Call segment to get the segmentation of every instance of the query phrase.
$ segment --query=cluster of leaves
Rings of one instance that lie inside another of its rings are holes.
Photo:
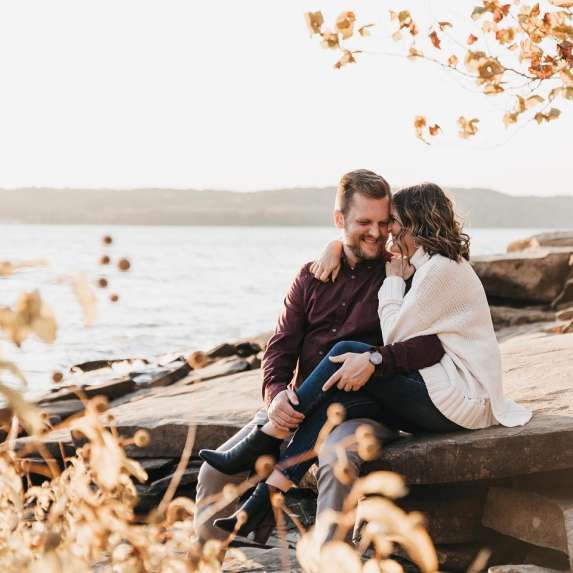
[[[396,43],[407,41],[407,50],[404,56],[412,60],[423,60],[437,64],[473,81],[481,93],[487,96],[510,95],[511,107],[502,115],[505,126],[515,124],[525,116],[539,124],[560,118],[561,111],[556,105],[559,100],[573,100],[573,0],[550,0],[532,5],[525,4],[520,0],[505,4],[499,0],[483,0],[468,15],[467,21],[454,24],[446,20],[440,20],[431,24],[428,29],[422,30],[409,10],[389,11],[391,37]],[[323,47],[340,51],[341,57],[334,66],[338,69],[357,60],[353,56],[364,50],[348,50],[343,43],[353,36],[356,17],[353,12],[344,12],[337,17],[334,31],[324,30],[324,19],[321,12],[310,12],[305,15],[310,32],[321,37]],[[417,137],[427,142],[426,136],[435,137],[442,130],[435,124],[430,126],[425,117],[417,116],[413,122]],[[458,119],[459,136],[466,139],[476,136],[479,119],[462,117]],[[469,24],[473,30],[464,40],[456,37],[456,27],[464,28]],[[360,36],[369,35],[370,24],[358,29]]]

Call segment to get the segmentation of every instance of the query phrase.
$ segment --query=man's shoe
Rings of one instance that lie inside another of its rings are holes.
[[[276,438],[265,433],[257,426],[244,438],[227,451],[203,449],[199,451],[199,456],[206,462],[214,468],[223,473],[232,475],[253,469],[258,458],[263,455],[272,455],[277,460],[282,439]]]
[[[243,511],[247,516],[246,520],[238,529],[236,533],[241,536],[246,536],[250,533],[258,528],[272,513],[272,508],[269,489],[266,483],[260,481],[253,493],[237,511],[229,517],[215,520],[213,525],[230,533],[234,532],[237,525],[239,516]]]

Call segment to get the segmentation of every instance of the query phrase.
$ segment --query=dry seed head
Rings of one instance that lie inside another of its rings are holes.
[[[106,278],[102,277],[100,278],[99,278],[97,282],[97,286],[100,288],[107,288],[108,284],[108,280]]]
[[[377,439],[373,438],[363,439],[358,445],[358,453],[361,459],[365,461],[371,461],[377,458],[380,454],[380,447]]]
[[[102,413],[106,411],[108,407],[109,403],[108,398],[102,395],[98,395],[91,399],[90,404],[93,409],[97,413]]]
[[[99,262],[100,265],[109,265],[111,261],[111,259],[108,255],[104,255],[100,257]]]
[[[235,527],[235,531],[237,531],[246,522],[248,518],[248,514],[244,511],[240,511],[237,516],[237,522]]]
[[[281,509],[284,505],[284,495],[281,493],[277,492],[271,495],[271,503],[273,508],[277,509]]]
[[[355,478],[355,476],[351,469],[349,464],[345,461],[337,461],[333,468],[333,472],[337,480],[344,485],[351,485]]]
[[[122,258],[118,260],[117,266],[120,271],[125,272],[129,270],[131,266],[131,265],[130,261],[126,258]]]
[[[105,245],[111,245],[113,242],[113,238],[109,235],[105,235],[102,239],[102,243]]]
[[[364,439],[375,438],[375,434],[372,426],[368,424],[361,424],[356,430],[355,435],[358,443]]]
[[[274,468],[275,464],[275,460],[272,456],[268,455],[264,455],[259,457],[256,461],[255,466],[255,471],[258,477],[262,479],[266,479],[271,473]]]
[[[56,371],[52,373],[52,379],[53,383],[57,384],[61,383],[64,377],[62,373],[58,371]]]
[[[333,403],[328,407],[327,412],[327,418],[329,423],[333,425],[339,425],[344,421],[346,413],[344,406],[338,403]]]
[[[113,303],[114,303],[118,302],[119,298],[119,296],[117,293],[113,293],[109,295],[109,300]]]
[[[228,483],[224,486],[221,493],[222,493],[223,499],[230,501],[234,500],[238,495],[237,487],[233,484]]]
[[[140,429],[135,432],[133,438],[133,442],[137,447],[142,448],[147,447],[150,443],[150,435],[146,430]]]

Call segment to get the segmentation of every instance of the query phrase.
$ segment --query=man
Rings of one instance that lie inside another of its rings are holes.
[[[381,379],[394,373],[421,369],[435,364],[442,358],[444,351],[436,335],[420,337],[383,347],[378,312],[378,291],[385,277],[385,248],[390,220],[390,187],[383,177],[367,170],[357,170],[343,175],[338,188],[334,216],[335,225],[342,231],[343,254],[340,272],[335,282],[324,283],[314,278],[310,271],[311,263],[306,264],[299,272],[288,291],[278,323],[265,351],[262,368],[264,406],[249,424],[218,449],[226,451],[250,432],[254,425],[262,425],[269,419],[282,429],[295,429],[305,417],[292,406],[298,402],[294,390],[312,371],[337,341],[344,340],[361,341],[380,348],[369,356],[350,354],[341,357],[344,361],[336,375],[338,388],[350,387],[352,382],[368,379],[374,370]],[[317,514],[327,509],[340,510],[350,487],[338,481],[333,472],[335,445],[355,432],[356,428],[366,421],[372,425],[381,442],[391,435],[381,424],[368,420],[360,419],[345,421],[331,433],[319,456]],[[246,479],[246,474],[226,475],[206,464],[202,465],[198,479],[196,524],[200,539],[223,539],[229,534],[211,525],[215,519],[233,513],[236,508],[234,503],[215,513],[208,502],[229,483],[238,484]],[[348,451],[351,472],[358,476],[361,461],[356,452]],[[255,539],[263,542],[267,532],[259,532]]]

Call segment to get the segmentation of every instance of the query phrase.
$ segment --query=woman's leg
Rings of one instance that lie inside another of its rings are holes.
[[[336,389],[332,389],[326,394],[315,408],[311,410],[305,419],[297,429],[287,447],[282,454],[277,467],[266,482],[284,491],[300,481],[308,469],[316,460],[317,453],[313,451],[318,437],[328,418],[328,408],[335,403],[341,404],[345,410],[345,419],[366,418],[379,421],[383,415],[383,411],[379,404],[363,391],[346,392]]]
[[[341,363],[334,363],[330,361],[330,357],[337,356],[346,353],[359,353],[366,352],[372,349],[372,346],[361,342],[349,341],[340,341],[334,345],[327,355],[315,368],[309,376],[305,379],[296,392],[299,403],[294,405],[295,409],[306,415],[323,400],[326,395],[322,388],[326,381],[341,367]],[[262,427],[262,431],[277,438],[286,438],[288,434],[286,434],[280,430],[269,421]]]
[[[363,389],[374,401],[378,403],[384,412],[382,421],[391,427],[412,433],[445,433],[458,431],[466,429],[446,418],[432,402],[423,379],[419,372],[414,371],[406,374],[398,374],[386,379],[375,375],[367,382]]]

